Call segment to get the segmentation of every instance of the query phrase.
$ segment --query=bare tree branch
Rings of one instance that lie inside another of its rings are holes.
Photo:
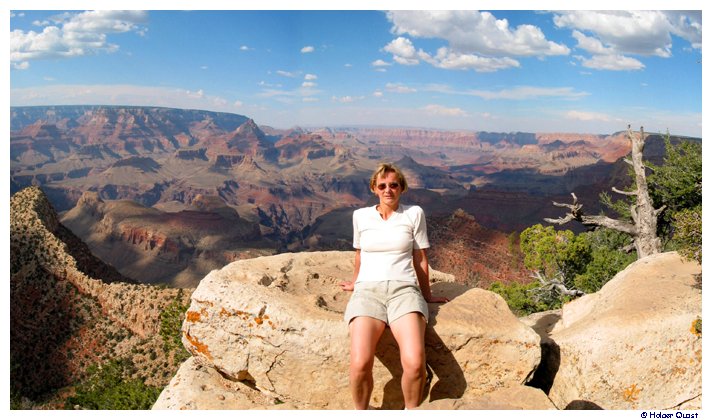
[[[574,220],[578,220],[571,214],[567,214],[566,217],[554,219],[550,218],[544,218],[543,220],[549,223],[554,224],[563,225]]]
[[[571,193],[573,200],[572,204],[552,203],[556,206],[569,209],[569,213],[562,217],[556,219],[552,218],[544,218],[546,222],[562,225],[575,220],[585,225],[604,227],[629,234],[633,241],[639,258],[661,252],[662,248],[661,242],[657,235],[657,217],[665,208],[654,209],[652,201],[649,195],[646,177],[646,166],[643,160],[643,153],[645,134],[642,126],[639,135],[635,135],[628,126],[627,135],[631,143],[631,158],[623,160],[634,168],[636,191],[623,191],[613,186],[613,191],[619,194],[636,197],[636,202],[630,208],[632,222],[613,219],[605,216],[588,216],[583,214],[582,205],[578,203],[576,195]]]
[[[599,226],[608,228],[633,235],[635,232],[635,227],[633,224],[622,221],[604,216],[581,216],[581,223],[588,226]]]
[[[619,190],[618,188],[614,187],[612,187],[612,191],[622,195],[631,196],[636,196],[637,194],[637,192],[633,191],[627,191]]]
[[[531,290],[537,299],[543,299],[556,297],[558,295],[569,296],[573,296],[577,297],[586,294],[582,291],[577,289],[569,289],[565,284],[563,274],[560,272],[553,277],[549,279],[542,275],[538,270],[531,276],[539,281],[540,286]]]
[[[629,253],[636,249],[635,244],[636,243],[631,242],[631,243],[623,247],[621,250],[626,253]]]
[[[662,206],[654,211],[655,215],[657,216],[665,210],[667,206],[665,205]]]

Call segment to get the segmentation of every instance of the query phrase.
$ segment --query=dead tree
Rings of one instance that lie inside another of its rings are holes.
[[[540,271],[535,271],[532,277],[539,281],[540,286],[529,290],[536,300],[545,302],[558,299],[560,297],[564,296],[579,297],[585,295],[585,292],[574,288],[569,289],[565,283],[563,274],[560,271],[551,278],[546,278]]]
[[[645,134],[642,126],[639,135],[635,135],[631,130],[629,125],[627,135],[631,143],[631,159],[623,159],[633,167],[636,187],[635,191],[623,191],[613,187],[612,191],[623,195],[636,197],[636,201],[630,208],[632,221],[625,221],[613,219],[605,216],[591,216],[583,214],[582,205],[578,203],[576,195],[572,192],[573,204],[552,203],[556,206],[569,208],[570,212],[564,217],[556,219],[545,218],[544,220],[550,223],[562,225],[574,220],[588,226],[599,226],[630,234],[639,259],[662,251],[661,239],[657,236],[657,217],[666,207],[664,206],[656,210],[649,195],[643,159],[643,153]]]

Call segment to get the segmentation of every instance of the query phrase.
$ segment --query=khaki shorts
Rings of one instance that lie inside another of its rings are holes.
[[[355,282],[354,290],[344,313],[344,320],[349,324],[354,317],[367,316],[380,320],[389,325],[402,316],[412,312],[420,312],[428,323],[428,306],[417,284],[406,281],[376,281],[374,282]]]

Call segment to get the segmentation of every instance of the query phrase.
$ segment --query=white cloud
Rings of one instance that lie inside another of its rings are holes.
[[[529,86],[520,86],[508,89],[496,90],[479,90],[475,89],[469,90],[456,90],[446,85],[429,85],[424,90],[433,92],[437,92],[447,94],[474,96],[489,100],[526,100],[542,98],[558,98],[568,100],[574,100],[590,95],[586,92],[576,91],[571,87],[560,87],[556,88]]]
[[[258,86],[262,87],[273,88],[280,88],[283,86],[280,84],[274,84],[268,83],[264,81],[260,81],[258,84]]]
[[[393,64],[383,61],[385,60],[379,59],[374,61],[370,64],[374,67],[383,67],[390,66]]]
[[[581,60],[584,67],[600,70],[610,70],[614,71],[627,70],[641,70],[646,67],[643,63],[636,59],[620,55],[595,55],[590,58]]]
[[[607,122],[612,120],[613,118],[608,115],[602,113],[581,111],[572,110],[565,113],[567,119],[582,121],[602,121]]]
[[[572,35],[578,42],[578,47],[587,51],[593,54],[609,54],[614,53],[613,49],[604,47],[600,40],[592,37],[589,37],[577,30],[572,31]]]
[[[392,32],[398,35],[409,35],[416,38],[435,38],[445,40],[448,46],[440,47],[434,55],[416,47],[410,39],[400,36],[385,46],[383,50],[392,54],[395,62],[406,65],[414,65],[424,61],[438,68],[457,70],[473,70],[477,72],[493,72],[509,68],[520,67],[520,63],[510,56],[539,56],[566,55],[571,52],[565,45],[548,41],[540,29],[532,25],[520,25],[515,28],[510,28],[507,19],[496,19],[490,12],[464,11],[391,11],[387,16],[393,23]]]
[[[349,68],[353,67],[353,65],[349,63],[347,63],[343,65],[345,66],[343,67]]]
[[[620,118],[615,118],[603,113],[599,112],[582,111],[578,111],[572,110],[565,113],[565,117],[570,120],[585,121],[601,121],[605,122],[612,121],[620,121]]]
[[[332,97],[332,101],[336,102],[345,103],[351,103],[365,99],[365,97],[363,96],[352,96],[349,95],[340,97],[334,96]]]
[[[438,49],[436,56],[432,57],[421,51],[420,56],[423,60],[438,68],[462,70],[473,70],[477,72],[491,72],[514,67],[520,67],[520,63],[516,60],[506,57],[499,58],[489,57],[484,57],[471,54],[459,54],[451,51],[444,47]]]
[[[409,87],[399,83],[387,83],[385,87],[387,91],[397,93],[414,93],[418,91],[414,88]]]
[[[195,98],[199,99],[205,97],[204,92],[201,88],[200,90],[194,92],[189,90],[186,90],[185,92],[188,97]]]
[[[301,98],[314,96],[323,92],[313,88],[317,86],[316,83],[309,81],[304,81],[299,88],[290,90],[276,89],[272,88],[273,86],[266,84],[261,84],[261,86],[269,87],[268,89],[264,89],[259,93],[256,96],[264,98],[273,98],[276,100],[287,103],[294,103],[293,98],[303,97]]]
[[[297,95],[294,91],[290,91],[278,89],[274,89],[270,88],[271,89],[265,89],[261,92],[256,95],[256,96],[264,98],[283,97],[288,97]]]
[[[578,47],[592,54],[594,54],[590,59],[576,54],[575,58],[580,60],[585,67],[601,70],[639,70],[645,68],[644,64],[636,59],[617,53],[615,48],[604,46],[602,42],[596,38],[587,36],[575,29],[571,35],[578,41]]]
[[[139,30],[138,24],[146,22],[148,16],[147,12],[139,11],[97,10],[99,11],[90,11],[81,13],[71,18],[63,27],[64,31],[71,33],[119,33]]]
[[[242,51],[248,51],[252,50],[251,48],[245,45],[243,45],[239,48],[241,52]]]
[[[542,56],[565,55],[569,54],[569,49],[566,45],[547,40],[542,31],[536,26],[523,24],[511,29],[507,19],[498,19],[492,14],[488,12],[470,11],[392,11],[387,13],[388,19],[393,23],[392,32],[397,35],[407,34],[416,38],[434,38],[446,40],[450,50],[457,54],[469,54],[493,56]]]
[[[197,91],[175,88],[138,86],[132,85],[51,85],[39,87],[11,89],[10,94],[11,106],[28,106],[53,104],[74,105],[94,105],[98,104],[115,105],[156,106],[173,108],[194,109],[202,109],[229,112],[235,112],[239,101],[229,100],[219,96],[207,94],[203,89]]]
[[[18,70],[25,70],[29,68],[30,66],[29,62],[25,61],[21,61],[23,62],[18,62],[12,63],[13,68],[17,69]]]
[[[305,46],[300,50],[302,54],[303,53],[311,53],[315,51],[315,48],[312,46]]]
[[[663,12],[668,18],[671,24],[672,28],[671,32],[676,35],[688,41],[694,49],[702,49],[702,32],[701,11],[697,11],[688,11],[684,12],[678,11],[667,11]]]
[[[495,120],[499,118],[497,117],[492,114],[488,112],[483,112],[485,113],[480,113],[479,116],[484,119],[491,120]]]
[[[670,33],[673,28],[667,16],[661,11],[572,11],[557,13],[554,18],[555,26],[588,31],[616,54],[633,54],[666,57],[670,57],[672,42]]]
[[[312,97],[304,97],[302,100],[302,102],[310,103],[313,102],[318,102],[319,100],[318,98]]]
[[[119,46],[108,42],[108,35],[131,32],[141,35],[145,34],[147,28],[142,26],[147,20],[147,13],[142,11],[115,11],[104,10],[84,12],[77,14],[66,14],[59,17],[57,25],[45,26],[41,32],[14,30],[10,33],[10,58],[12,63],[20,63],[33,60],[55,58],[69,58],[102,53],[112,53],[118,51]],[[38,22],[44,24],[49,22]]]
[[[296,76],[296,74],[295,73],[281,70],[277,70],[276,73],[279,75],[286,77],[292,78]]]
[[[685,12],[642,11],[570,11],[555,13],[554,22],[557,27],[573,29],[572,35],[578,42],[577,47],[592,54],[591,58],[579,58],[586,67],[602,70],[637,70],[645,68],[644,64],[630,55],[649,56],[668,58],[672,56],[672,35],[676,35],[688,41],[694,49],[701,49],[701,15],[699,11]]]
[[[393,60],[402,65],[417,65],[419,62],[419,58],[414,46],[409,39],[402,37],[398,37],[383,48],[383,50],[392,54]]]
[[[318,79],[317,75],[311,74],[307,74],[304,76],[304,80],[316,80]]]
[[[449,108],[441,105],[431,104],[421,108],[427,113],[432,115],[447,116],[455,116],[460,117],[467,116],[467,113],[463,110],[457,107],[453,108]]]
[[[208,68],[208,66],[204,65],[199,68],[202,70],[207,70]]]
[[[383,92],[379,90],[377,90],[373,92],[373,96],[379,98],[383,97]]]

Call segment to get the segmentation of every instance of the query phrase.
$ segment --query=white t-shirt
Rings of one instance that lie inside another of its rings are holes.
[[[393,280],[417,282],[417,277],[413,265],[412,253],[414,249],[422,249],[430,247],[427,235],[425,215],[421,207],[415,205],[409,206],[400,204],[398,209],[387,220],[383,220],[375,206],[358,209],[353,214],[353,247],[361,250],[361,261],[359,273],[356,282],[367,282]]]

